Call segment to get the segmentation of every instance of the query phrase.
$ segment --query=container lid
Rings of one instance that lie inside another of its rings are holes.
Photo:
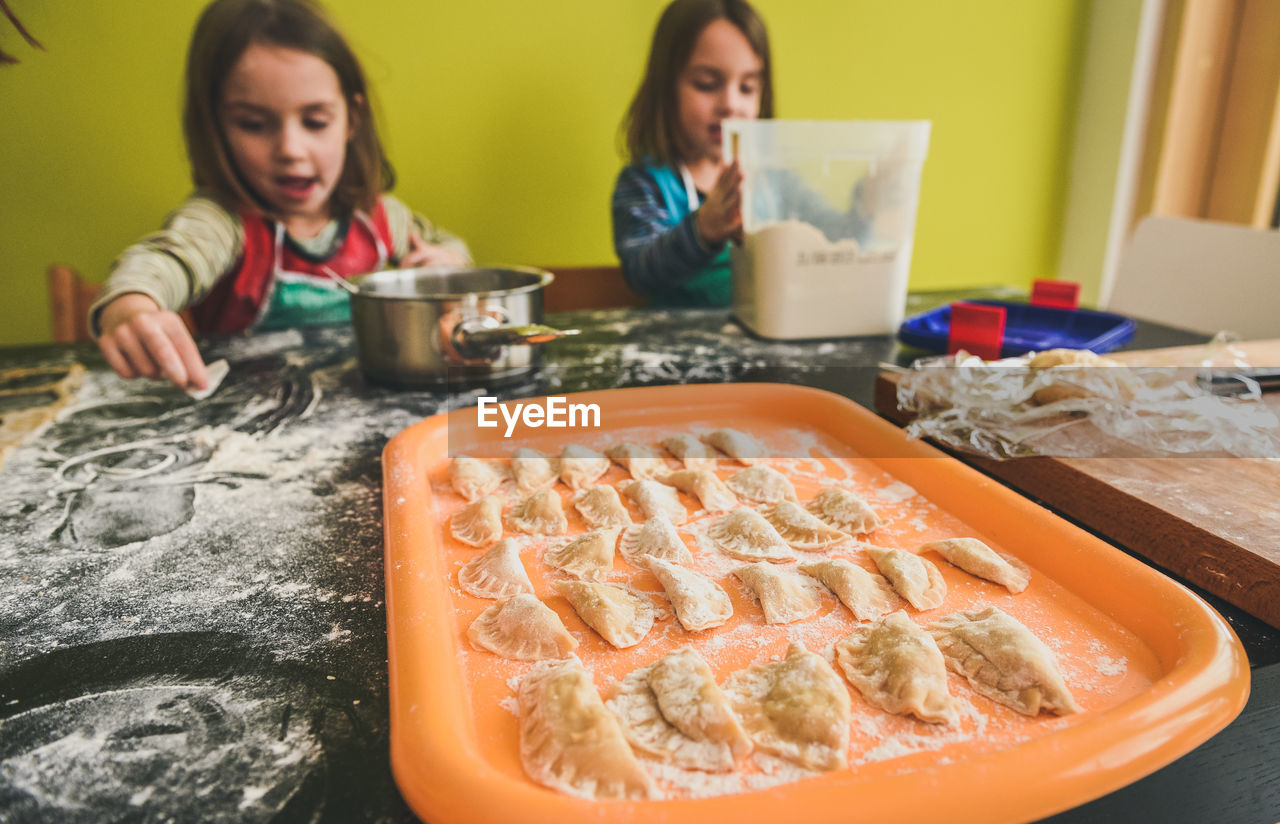
[[[1087,349],[1099,354],[1110,351],[1130,340],[1133,336],[1136,325],[1132,319],[1116,314],[1084,309],[1071,310],[992,300],[967,301],[982,305],[1005,307],[1006,317],[1001,357],[1012,357],[1031,351],[1042,351],[1055,348]],[[902,342],[925,350],[942,353],[947,351],[950,329],[951,305],[946,305],[908,318],[899,326],[898,337]]]
[[[733,155],[733,146],[737,145],[737,154],[747,166],[782,163],[801,158],[823,157],[829,159],[852,158],[923,162],[927,154],[931,128],[931,121],[899,121],[875,120],[825,121],[766,119],[726,119],[722,124],[725,157]]]

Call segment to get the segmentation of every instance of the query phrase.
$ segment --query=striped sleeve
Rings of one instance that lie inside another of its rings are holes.
[[[462,239],[433,223],[425,217],[412,211],[400,199],[385,193],[381,198],[392,240],[391,258],[396,264],[409,252],[409,236],[411,231],[416,229],[427,243],[448,247],[463,254],[468,261],[472,260],[468,247]]]
[[[108,303],[125,293],[140,293],[151,297],[163,310],[178,311],[203,297],[221,276],[234,266],[243,248],[243,228],[238,217],[233,215],[212,199],[198,194],[194,194],[167,217],[161,230],[146,236],[123,252],[112,264],[107,281],[99,298],[90,308],[90,328],[96,337],[100,332],[97,323],[99,312]]]
[[[635,292],[649,296],[662,295],[678,289],[687,281],[713,262],[723,248],[722,243],[709,248],[699,237],[695,223],[695,211],[677,222],[664,205],[656,182],[639,167],[629,166],[620,173],[613,193],[612,206],[614,244],[625,280]]]

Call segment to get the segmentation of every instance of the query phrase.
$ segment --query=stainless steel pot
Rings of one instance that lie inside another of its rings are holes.
[[[542,359],[540,344],[578,331],[556,329],[543,325],[543,289],[555,278],[550,272],[528,267],[475,268],[427,267],[377,272],[351,281],[357,288],[350,297],[358,361],[366,377],[374,382],[405,388],[490,384],[517,378],[540,367]]]

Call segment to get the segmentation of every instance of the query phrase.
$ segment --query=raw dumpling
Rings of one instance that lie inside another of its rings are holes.
[[[621,528],[614,527],[594,530],[577,537],[560,547],[546,550],[544,561],[551,566],[579,579],[601,580],[612,570],[615,546]]]
[[[567,519],[563,511],[560,496],[553,488],[544,488],[518,503],[508,514],[508,521],[516,530],[530,534],[560,535],[568,529]]]
[[[707,534],[720,550],[735,558],[751,561],[791,561],[793,556],[787,544],[768,521],[755,510],[742,507],[720,518],[707,529]]]
[[[451,518],[450,530],[453,538],[473,546],[485,546],[501,538],[503,531],[501,515],[503,501],[499,496],[485,495],[460,509]]]
[[[850,729],[850,697],[842,681],[823,657],[809,652],[800,644],[792,643],[784,660],[735,672],[726,680],[725,691],[744,728],[758,748],[809,769],[826,771],[846,768]]]
[[[647,445],[634,443],[623,443],[606,450],[606,455],[625,469],[637,480],[655,480],[669,471],[661,452],[653,447]]]
[[[450,478],[452,486],[461,496],[470,501],[494,491],[499,487],[504,478],[503,472],[491,462],[460,454],[455,457],[450,466]]]
[[[568,600],[581,619],[611,644],[620,649],[632,646],[640,642],[650,630],[654,621],[655,611],[652,602],[643,595],[609,584],[579,581],[561,581],[553,584],[553,589]]]
[[[558,476],[559,471],[554,460],[533,449],[521,448],[516,450],[511,460],[512,471],[516,481],[517,488],[521,494],[527,495],[554,484]]]
[[[560,477],[562,481],[575,491],[595,483],[610,467],[610,459],[590,449],[577,444],[571,444],[564,447],[561,456]]]
[[[823,550],[841,541],[848,539],[848,535],[826,524],[793,501],[783,500],[764,510],[764,516],[790,546],[800,550],[809,551]]]
[[[520,756],[525,772],[536,782],[562,792],[590,799],[646,799],[658,796],[652,780],[631,751],[615,716],[605,707],[580,661],[575,660],[539,665],[521,681],[518,692],[520,715]]]
[[[714,470],[717,465],[717,453],[712,449],[695,437],[686,433],[682,433],[665,438],[661,444],[673,455],[680,460],[686,469],[695,470]]]
[[[648,567],[662,586],[677,618],[686,631],[695,632],[722,625],[733,615],[732,603],[726,591],[713,580],[697,572],[650,555],[646,560]]]
[[[946,664],[932,636],[910,619],[904,611],[899,610],[870,625],[860,627],[834,645],[836,662],[849,680],[869,702],[891,713],[902,715],[911,714],[925,722],[949,725],[958,724],[958,713],[947,687]]]
[[[683,524],[688,517],[688,511],[680,501],[677,490],[673,487],[655,480],[624,480],[617,483],[617,489],[636,504],[646,519],[660,515],[664,516],[674,524]]]
[[[520,559],[518,546],[512,539],[505,539],[492,548],[463,565],[458,572],[459,586],[469,594],[484,598],[502,598],[521,593],[533,593],[533,586]]]
[[[606,484],[599,484],[576,491],[570,500],[588,526],[594,528],[630,526],[633,522],[628,511],[614,488]]]
[[[859,621],[871,621],[899,607],[900,600],[886,579],[844,559],[826,559],[818,562],[801,564],[798,569],[818,580],[834,593]]]
[[[736,473],[727,480],[726,485],[739,496],[744,499],[761,503],[774,503],[784,500],[797,501],[797,495],[794,486],[786,476],[766,464],[757,464]]]
[[[468,629],[468,639],[478,648],[490,651],[507,658],[522,660],[534,660],[568,657],[578,645],[577,641],[570,635],[557,614],[532,594],[522,593],[508,597],[491,606],[481,613]]]
[[[624,558],[633,565],[642,566],[644,556],[653,556],[665,560],[689,563],[693,560],[692,555],[680,537],[676,528],[664,517],[659,515],[646,520],[643,525],[628,527],[622,532],[619,548]]]
[[[607,704],[621,719],[626,736],[636,747],[680,767],[714,771],[730,771],[752,751],[752,744],[729,705],[728,699],[717,685],[707,663],[690,647],[683,647],[649,666],[636,670],[620,681]]]
[[[866,546],[867,553],[874,561],[878,569],[889,581],[897,593],[918,610],[927,610],[940,607],[946,594],[946,582],[934,564],[909,552],[898,549]]]
[[[752,590],[760,602],[767,624],[791,623],[811,616],[821,607],[821,599],[815,590],[816,585],[797,573],[766,563],[762,562],[739,567],[732,573]]]
[[[1073,698],[1059,670],[1053,652],[1018,620],[995,607],[952,613],[929,627],[950,669],[965,677],[976,692],[1026,715],[1034,716],[1043,710],[1062,715],[1083,711]]]
[[[728,455],[741,464],[748,465],[753,464],[765,457],[765,448],[757,439],[735,429],[722,428],[703,435],[700,440]]]
[[[873,531],[884,525],[866,502],[851,492],[839,487],[829,486],[822,489],[806,506],[809,511],[828,525],[850,534],[862,534]]]
[[[955,538],[925,543],[916,552],[936,551],[950,563],[975,576],[1003,585],[1012,593],[1016,594],[1025,590],[1030,580],[1030,569],[1014,556],[996,552],[981,541],[973,538]]]
[[[663,481],[697,498],[705,509],[710,512],[730,510],[739,503],[734,494],[714,472],[706,470],[685,469],[670,473],[664,477]]]

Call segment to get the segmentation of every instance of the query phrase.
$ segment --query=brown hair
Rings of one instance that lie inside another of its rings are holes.
[[[225,79],[245,51],[253,44],[271,44],[304,52],[323,59],[336,72],[354,127],[346,151],[343,170],[330,199],[332,217],[348,217],[355,209],[373,211],[378,195],[394,186],[394,172],[384,155],[372,116],[368,89],[358,60],[340,33],[318,5],[310,0],[215,0],[205,8],[195,28],[188,53],[183,128],[194,184],[208,190],[228,207],[250,206],[270,216],[270,209],[245,185],[230,156],[218,114]]]
[[[744,0],[674,0],[665,9],[656,27],[644,76],[623,122],[626,148],[632,162],[647,159],[670,164],[679,160],[677,80],[687,65],[698,37],[707,25],[719,19],[726,19],[742,33],[762,63],[759,118],[772,118],[774,105],[770,52],[765,24],[757,12]]]

